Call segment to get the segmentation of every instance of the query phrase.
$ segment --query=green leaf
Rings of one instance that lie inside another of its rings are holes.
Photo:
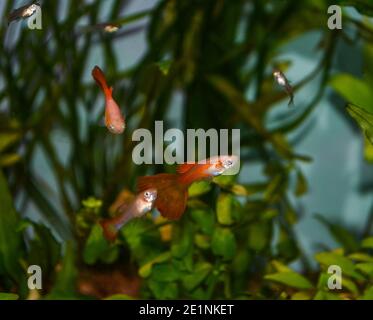
[[[111,250],[112,247],[107,241],[104,237],[102,228],[99,224],[95,224],[92,229],[84,247],[83,254],[83,258],[85,263],[90,264],[94,264],[98,260],[106,253]]]
[[[371,278],[373,278],[373,263],[371,262],[363,262],[365,263],[360,263],[356,264],[356,269],[359,270],[370,277]]]
[[[21,157],[17,154],[13,153],[15,154],[6,154],[0,155],[0,167],[5,167],[10,166],[21,160]]]
[[[227,228],[223,228],[220,227],[216,228],[214,233],[212,237],[212,241],[211,244],[212,250],[215,255],[221,256],[225,259],[231,259],[234,257],[236,250],[236,242],[235,237],[231,230]]]
[[[189,197],[194,197],[202,195],[210,191],[211,190],[211,186],[209,182],[205,181],[197,181],[199,182],[195,182],[189,187],[188,192]]]
[[[316,219],[326,226],[331,234],[337,242],[338,242],[349,252],[358,250],[359,246],[359,244],[357,240],[349,231],[342,227],[336,224],[332,224],[321,215],[317,214],[319,215],[316,215]]]
[[[347,110],[351,117],[355,119],[363,131],[363,132],[368,140],[369,140],[372,145],[373,143],[373,114],[368,112],[361,108],[356,106],[356,105],[349,104],[347,108]],[[372,100],[373,102],[373,98],[372,96]]]
[[[66,243],[65,250],[64,258],[62,264],[61,270],[57,274],[56,280],[52,289],[50,293],[46,298],[51,300],[58,299],[56,300],[65,299],[72,299],[77,297],[76,288],[76,283],[78,275],[78,271],[75,264],[75,255],[76,249],[72,241]]]
[[[373,286],[372,286],[368,288],[364,291],[364,295],[360,298],[363,300],[373,300]]]
[[[21,268],[19,262],[24,254],[22,244],[22,234],[16,232],[20,219],[14,208],[11,196],[4,175],[0,169],[0,275],[10,276],[13,280],[18,282],[20,278],[24,278],[24,276]]]
[[[179,292],[177,283],[173,282],[160,282],[152,280],[150,280],[148,284],[156,299],[176,299],[178,296],[178,292]]]
[[[314,300],[342,300],[342,299],[339,295],[321,290],[317,292],[314,298]]]
[[[285,285],[288,286],[300,289],[311,289],[313,286],[311,282],[306,278],[299,274],[293,271],[289,272],[281,272],[273,274],[265,275],[265,279],[277,282]]]
[[[363,253],[358,252],[349,255],[348,258],[356,261],[369,262],[373,262],[373,256]]]
[[[342,275],[342,286],[345,290],[346,289],[355,295],[358,295],[359,293],[358,289],[355,283],[351,280],[346,277],[343,277]]]
[[[191,215],[196,224],[202,231],[204,233],[211,236],[214,230],[215,222],[214,213],[210,210],[199,209],[195,209],[191,211]]]
[[[139,271],[139,275],[144,278],[149,276],[150,275],[152,270],[152,266],[157,263],[161,263],[166,261],[171,258],[171,253],[169,252],[164,252],[155,258],[140,267]]]
[[[175,227],[173,229],[174,234],[172,242],[171,252],[174,257],[181,258],[185,256],[192,250],[193,246],[194,234],[190,223],[185,223],[184,225]]]
[[[249,248],[256,251],[260,251],[266,248],[269,243],[271,236],[271,222],[263,221],[259,221],[257,222],[249,225],[248,230],[248,244]]]
[[[208,275],[212,269],[212,265],[208,263],[204,262],[203,262],[196,264],[194,271],[192,274],[188,274],[184,276],[183,277],[183,284],[185,288],[189,291],[194,290]]]
[[[220,224],[225,225],[229,225],[233,223],[234,222],[232,216],[233,199],[232,195],[224,193],[221,193],[218,198],[217,201],[217,219]]]
[[[367,237],[369,238],[365,238],[362,242],[362,244],[361,244],[363,248],[372,249],[373,249],[373,237]]]
[[[360,106],[369,112],[373,112],[373,106],[371,105],[373,100],[373,94],[371,88],[368,83],[349,74],[340,74],[333,77],[330,82],[331,86],[342,96],[345,98],[347,102]]]
[[[315,255],[315,259],[321,264],[323,265],[327,268],[332,265],[336,265],[338,266],[342,269],[342,273],[346,273],[345,274],[360,280],[363,280],[363,278],[360,274],[355,271],[355,267],[353,262],[351,260],[344,256],[336,253],[330,252],[322,252]]]
[[[21,135],[18,133],[4,133],[0,134],[0,152],[1,152],[7,148],[9,146],[15,142],[20,139]]]
[[[303,174],[300,170],[297,170],[296,183],[295,194],[298,198],[299,197],[303,195],[308,191],[308,187],[307,182]]]
[[[312,298],[310,293],[308,292],[301,291],[297,292],[291,296],[291,300],[310,300]]]
[[[165,76],[168,75],[170,68],[172,64],[172,60],[165,60],[161,61],[155,64],[159,67],[159,69]]]
[[[20,297],[16,294],[10,293],[4,293],[0,292],[0,300],[18,300],[19,298]]]
[[[181,273],[170,263],[163,263],[161,264],[155,264],[152,269],[151,276],[152,279],[158,282],[172,282],[177,280],[181,277]]]

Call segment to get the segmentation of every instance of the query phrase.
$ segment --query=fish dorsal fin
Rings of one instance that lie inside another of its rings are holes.
[[[195,164],[196,163],[183,163],[185,164],[178,165],[177,170],[176,168],[177,173],[181,174],[185,173],[191,169]]]

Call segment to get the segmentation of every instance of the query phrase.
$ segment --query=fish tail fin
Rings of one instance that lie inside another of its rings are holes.
[[[186,207],[187,197],[188,199],[187,188],[188,186],[179,182],[178,175],[174,174],[156,174],[158,175],[140,177],[138,180],[138,191],[141,192],[151,188],[157,189],[157,198],[155,202],[155,206],[160,212],[162,216],[167,218],[171,220],[175,220],[180,218],[184,212]]]
[[[105,95],[105,96],[110,98],[112,96],[112,92],[113,88],[112,87],[108,87],[103,71],[97,66],[95,66],[92,71],[92,75],[96,82],[101,88],[103,91]]]
[[[114,242],[116,240],[118,233],[118,231],[114,223],[113,225],[112,219],[108,219],[100,221],[101,228],[102,227],[105,238],[110,242]]]

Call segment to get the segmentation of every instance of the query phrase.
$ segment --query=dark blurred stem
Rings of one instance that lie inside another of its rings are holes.
[[[370,235],[372,230],[373,224],[373,200],[372,203],[369,214],[365,228],[363,233],[363,237],[366,237]]]

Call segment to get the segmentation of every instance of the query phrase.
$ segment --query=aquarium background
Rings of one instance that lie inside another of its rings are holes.
[[[367,62],[372,56],[372,7],[369,1],[220,1],[137,1],[87,1],[75,6],[71,1],[42,2],[43,30],[29,30],[26,21],[13,22],[7,27],[6,16],[11,10],[26,3],[22,1],[4,1],[0,4],[2,45],[0,77],[1,143],[2,189],[6,195],[2,201],[2,242],[6,243],[6,236],[19,239],[0,246],[0,291],[17,294],[21,298],[117,298],[140,297],[163,298],[315,298],[326,299],[371,297],[370,282],[373,266],[369,251],[362,261],[350,256],[369,249],[373,211],[371,154],[369,143],[356,122],[345,109],[348,102],[372,112],[373,99],[362,101],[365,93],[360,81],[372,92]],[[136,192],[136,178],[142,175],[175,170],[172,166],[134,166],[131,162],[131,132],[138,127],[153,128],[155,120],[163,120],[172,128],[240,128],[243,141],[241,171],[234,182],[221,180],[194,186],[188,211],[181,220],[169,224],[155,212],[142,221],[134,221],[125,227],[117,244],[109,245],[100,233],[97,220],[116,213],[109,209],[123,190]],[[101,65],[114,87],[114,95],[127,117],[128,126],[123,137],[114,137],[107,132],[103,122],[104,98],[90,75],[94,65]],[[320,253],[340,256],[354,264],[354,271],[347,275],[352,283],[339,295],[329,292],[323,284],[328,263]],[[315,70],[320,72],[295,92],[295,107],[287,107],[287,96],[272,82],[271,71],[274,63],[279,63],[294,86]],[[41,290],[27,290],[25,283],[27,265],[36,262],[47,270],[48,285]],[[343,30],[327,29],[327,7],[332,4],[343,5]],[[111,35],[99,29],[84,30],[88,26],[115,20],[122,27]],[[280,127],[280,134],[267,139],[256,133],[256,119],[269,132]],[[197,271],[204,276],[191,287],[181,281]],[[313,161],[300,161],[295,154],[310,156]],[[149,238],[155,237],[153,248],[144,234],[149,229]],[[204,210],[216,219],[205,218]],[[23,250],[11,253],[12,246]],[[325,64],[318,66],[325,54]],[[140,253],[150,251],[148,258]]]

